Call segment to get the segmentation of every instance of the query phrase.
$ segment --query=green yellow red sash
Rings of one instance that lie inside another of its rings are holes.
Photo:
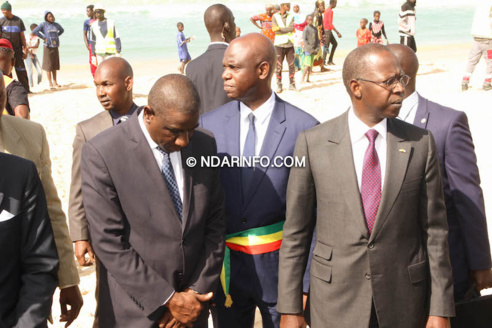
[[[224,260],[220,278],[224,293],[226,297],[225,306],[229,308],[232,304],[232,299],[229,293],[230,277],[230,250],[232,250],[254,255],[272,252],[280,249],[283,233],[283,226],[286,221],[282,221],[275,224],[263,227],[255,228],[239,232],[226,235],[226,243]]]

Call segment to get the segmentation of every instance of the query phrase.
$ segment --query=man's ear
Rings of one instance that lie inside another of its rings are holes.
[[[143,109],[144,111],[143,116],[144,120],[146,123],[150,123],[151,119],[155,116],[155,113],[153,109],[151,109],[147,104]]]
[[[259,78],[262,79],[267,79],[269,76],[272,68],[270,66],[268,62],[264,61],[260,63],[259,67],[258,65],[259,74]]]
[[[133,77],[129,76],[125,78],[125,85],[127,90],[129,91],[133,88],[133,84],[134,82]]]
[[[362,98],[361,97],[361,85],[358,80],[353,79],[355,80],[350,81],[350,89],[352,94],[358,99]]]

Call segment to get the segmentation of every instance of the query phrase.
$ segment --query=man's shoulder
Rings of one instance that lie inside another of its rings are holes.
[[[111,114],[107,111],[103,111],[95,115],[90,118],[80,122],[76,125],[79,125],[82,129],[96,127],[102,121],[111,119]]]
[[[9,115],[3,115],[1,118],[2,125],[11,127],[17,131],[21,135],[25,134],[27,132],[33,133],[32,132],[42,133],[44,130],[43,126],[39,123],[33,121],[18,117]]]
[[[201,115],[201,122],[205,124],[205,125],[212,124],[220,124],[218,120],[220,120],[220,118],[224,118],[229,116],[231,115],[233,110],[235,110],[239,111],[239,103],[237,100],[233,100],[213,110],[208,112]]]
[[[426,107],[427,111],[429,114],[429,124],[434,125],[433,123],[438,123],[438,125],[444,126],[449,125],[456,120],[465,119],[467,120],[467,116],[465,112],[454,109],[440,104],[432,101],[421,96],[420,95],[419,102],[423,102]]]
[[[319,121],[310,114],[298,107],[284,100],[277,96],[276,97],[276,101],[281,104],[284,104],[287,117],[288,120],[292,123],[292,122],[297,125],[304,125],[313,126],[319,124]]]
[[[3,168],[3,172],[9,171],[9,175],[4,175],[4,177],[8,176],[12,178],[16,179],[16,184],[19,182],[17,174],[24,176],[30,172],[34,172],[36,170],[35,166],[33,162],[27,159],[14,155],[0,152],[0,167]]]

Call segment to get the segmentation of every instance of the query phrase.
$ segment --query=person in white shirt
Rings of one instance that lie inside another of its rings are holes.
[[[37,52],[40,42],[39,37],[31,33],[28,36],[26,40],[27,52],[27,56],[25,60],[26,64],[27,73],[30,87],[34,87],[33,74],[33,66],[37,72],[37,84],[40,84],[42,80],[42,71],[41,66],[39,60],[37,56]],[[35,24],[31,24],[30,26],[31,32],[39,25]]]
[[[486,65],[486,75],[483,84],[483,90],[487,91],[492,90],[492,12],[492,1],[488,1],[490,3],[477,6],[473,22],[472,31],[474,42],[470,52],[462,83],[462,91],[468,90],[470,79],[476,66],[483,55]]]

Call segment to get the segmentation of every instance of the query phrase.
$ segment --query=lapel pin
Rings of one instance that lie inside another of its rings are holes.
[[[421,123],[426,123],[426,118],[423,118],[421,121]]]
[[[404,153],[406,153],[406,150],[404,149],[399,149],[399,152]]]

